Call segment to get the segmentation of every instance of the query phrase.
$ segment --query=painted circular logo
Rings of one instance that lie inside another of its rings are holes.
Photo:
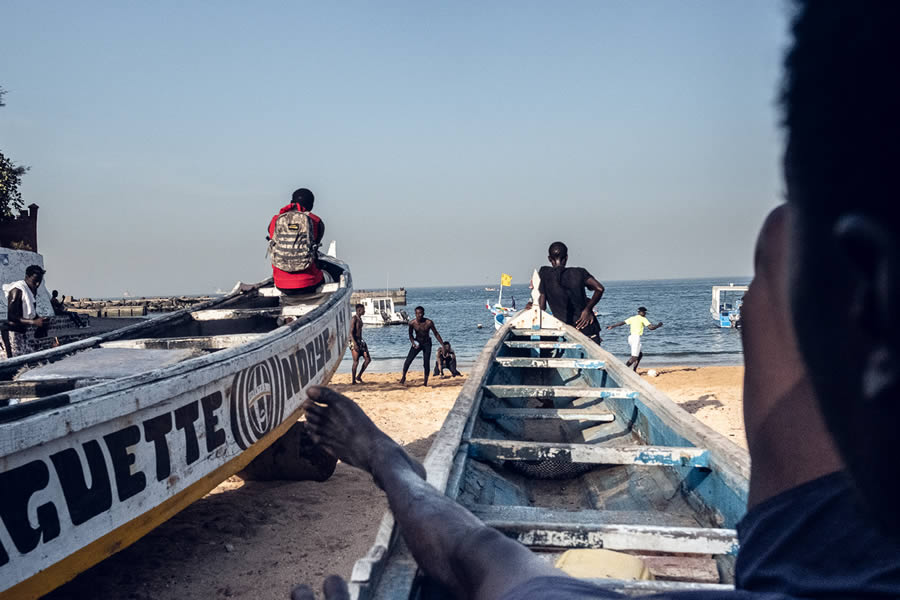
[[[232,386],[231,405],[231,427],[235,440],[242,449],[246,449],[274,429],[282,422],[284,410],[284,392],[279,361],[275,357],[240,372],[235,376]]]

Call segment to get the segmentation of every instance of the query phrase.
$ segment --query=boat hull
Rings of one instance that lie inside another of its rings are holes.
[[[240,470],[286,432],[297,421],[309,386],[328,382],[344,354],[349,339],[350,279],[347,272],[341,288],[313,312],[247,343],[182,362],[171,367],[116,380],[39,400],[46,409],[0,424],[0,485],[4,498],[0,506],[0,599],[38,598],[108,556],[123,549]],[[3,410],[26,408],[28,404]]]
[[[578,331],[535,309],[520,312],[500,329],[485,347],[425,459],[429,482],[494,527],[538,551],[553,555],[572,548],[602,548],[674,554],[673,562],[690,561],[683,553],[707,555],[703,566],[715,580],[702,583],[670,581],[632,583],[607,580],[603,584],[616,589],[652,592],[670,589],[727,589],[737,547],[735,525],[745,511],[749,474],[748,453],[698,421]],[[388,512],[366,557],[356,562],[351,579],[351,598],[429,598],[428,588]]]

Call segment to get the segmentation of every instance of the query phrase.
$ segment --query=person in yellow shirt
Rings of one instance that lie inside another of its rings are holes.
[[[625,366],[631,366],[635,372],[643,356],[641,338],[644,332],[645,327],[651,331],[663,326],[662,321],[654,325],[646,318],[647,308],[642,306],[637,309],[637,314],[621,322],[608,326],[607,330],[628,324],[630,327],[630,333],[628,340],[631,350],[631,355]]]

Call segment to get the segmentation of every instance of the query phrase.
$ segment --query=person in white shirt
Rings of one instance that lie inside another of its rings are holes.
[[[8,315],[4,325],[4,332],[2,349],[6,358],[23,355],[34,351],[34,339],[35,331],[46,328],[49,324],[49,319],[37,315],[35,295],[42,282],[46,271],[38,265],[32,265],[26,268],[25,279],[3,285],[3,291],[7,298]]]

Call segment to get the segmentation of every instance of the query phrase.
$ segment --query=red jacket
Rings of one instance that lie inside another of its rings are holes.
[[[305,270],[298,272],[287,272],[272,266],[275,287],[282,289],[297,289],[317,285],[325,278],[315,262]],[[271,238],[274,233],[275,223],[279,215],[292,210],[307,211],[298,204],[291,203],[280,210],[278,214],[273,216],[268,227],[268,234]],[[324,233],[324,225],[319,217],[311,212],[307,212],[314,224],[314,236],[316,243],[320,243]]]

